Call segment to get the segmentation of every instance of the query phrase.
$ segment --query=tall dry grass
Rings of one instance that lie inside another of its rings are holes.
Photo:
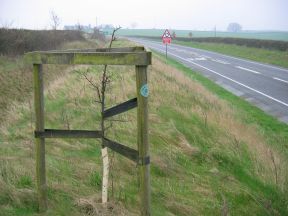
[[[248,125],[242,122],[238,119],[236,111],[226,102],[207,90],[200,84],[190,79],[178,70],[162,62],[157,59],[153,59],[153,65],[151,68],[150,84],[152,93],[151,100],[152,106],[159,107],[164,104],[174,107],[178,112],[188,117],[192,113],[202,117],[204,121],[208,124],[218,128],[228,134],[229,139],[219,137],[219,143],[215,142],[215,147],[228,151],[233,152],[243,144],[250,150],[252,159],[255,163],[255,171],[259,177],[267,183],[277,184],[283,191],[287,181],[287,159],[281,153],[269,146],[264,137],[258,129],[256,125]],[[183,97],[188,101],[196,101],[196,103],[186,103],[190,106],[179,106],[178,99],[179,97]]]

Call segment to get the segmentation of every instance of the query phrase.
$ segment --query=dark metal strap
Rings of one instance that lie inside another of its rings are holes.
[[[102,134],[102,132],[100,131],[80,130],[66,130],[50,129],[46,129],[43,131],[34,131],[35,138],[101,138]]]
[[[134,99],[131,99],[127,101],[117,105],[104,111],[103,114],[104,118],[112,117],[113,116],[127,111],[136,107],[137,107],[137,98],[132,98]]]
[[[138,151],[136,150],[121,144],[114,141],[112,141],[106,138],[104,138],[104,146],[105,146],[118,153],[124,156],[137,163],[138,161]]]
[[[150,156],[147,156],[143,158],[138,157],[138,163],[136,164],[141,165],[143,165],[141,166],[150,164]]]

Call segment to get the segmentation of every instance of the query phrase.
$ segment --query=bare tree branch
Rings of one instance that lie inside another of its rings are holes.
[[[113,121],[122,121],[120,120],[110,120],[109,122],[109,126],[105,127],[104,121],[105,101],[106,92],[107,88],[107,84],[111,82],[110,78],[107,74],[107,65],[104,65],[103,71],[102,73],[101,86],[100,86],[87,76],[87,71],[88,73],[89,69],[85,72],[81,73],[83,76],[90,84],[96,91],[98,99],[95,100],[96,103],[100,103],[101,105],[101,127],[102,135],[101,133],[102,139],[102,148],[101,152],[103,161],[103,165],[102,194],[102,203],[106,203],[107,201],[107,194],[108,196],[107,189],[108,185],[109,165],[109,161],[107,161],[108,156],[108,152],[107,147],[104,146],[104,138],[107,131],[109,129],[113,126]],[[116,40],[115,33],[115,32],[121,28],[122,27],[118,27],[113,30],[112,36],[109,45],[109,52],[112,46],[112,42]],[[76,70],[76,72],[80,74],[80,72]],[[113,181],[113,177],[112,176],[112,181]]]
[[[103,135],[103,138],[105,133],[104,122],[104,118],[103,114],[105,110],[105,94],[106,88],[109,78],[107,75],[107,65],[104,65],[103,73],[102,74],[102,78],[101,95],[102,103],[101,110],[102,116],[101,123],[101,127]],[[115,40],[115,32],[119,30],[122,27],[118,26],[120,27],[115,28],[112,33],[112,35],[109,45],[109,47],[107,48],[111,49],[113,41]]]
[[[94,83],[92,79],[88,78],[88,76],[84,73],[82,74],[87,81],[91,84],[94,89],[96,89],[96,92],[100,103],[102,103],[102,100],[99,87],[96,83]]]
[[[52,22],[51,25],[53,30],[57,30],[58,26],[59,28],[60,22],[61,24],[60,17],[55,13],[56,12],[52,10],[51,12],[50,10],[50,17]]]

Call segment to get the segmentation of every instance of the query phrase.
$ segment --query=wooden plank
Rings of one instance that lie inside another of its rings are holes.
[[[132,98],[134,99],[131,99],[127,101],[117,105],[104,111],[103,115],[105,119],[106,118],[111,117],[116,115],[127,111],[136,107],[137,107],[137,98]]]
[[[81,64],[86,65],[84,64],[95,65],[151,65],[151,52],[76,52],[72,53],[60,52],[31,52],[26,54],[24,58],[26,62],[36,64]]]
[[[138,151],[136,150],[121,144],[114,141],[112,141],[106,138],[104,138],[103,141],[104,141],[104,145],[114,151],[120,154],[137,163],[138,163]]]
[[[136,79],[137,101],[138,104],[137,109],[137,142],[139,155],[138,157],[143,159],[145,158],[149,158],[148,130],[148,99],[149,91],[147,83],[147,66],[136,66]],[[144,163],[138,166],[139,172],[140,195],[141,205],[140,209],[142,216],[146,216],[151,215],[151,211],[150,206],[151,202],[150,193],[150,163]]]
[[[55,52],[66,53],[68,52],[72,53],[79,52],[128,52],[145,51],[145,48],[142,46],[137,46],[135,47],[129,47],[111,48],[102,48],[94,49],[96,48],[86,49],[73,49],[63,50],[59,50],[43,51],[44,53]]]
[[[43,212],[47,210],[47,190],[46,179],[45,156],[45,138],[36,138],[35,141],[36,149],[35,147],[36,153],[36,170],[37,188],[38,194],[39,212]],[[34,83],[34,102],[36,118],[36,131],[44,131],[44,101],[43,80],[43,76],[42,65],[35,64],[33,65]]]
[[[102,134],[102,132],[100,131],[80,130],[66,130],[50,129],[46,129],[43,131],[35,131],[35,137],[40,138],[101,138]]]

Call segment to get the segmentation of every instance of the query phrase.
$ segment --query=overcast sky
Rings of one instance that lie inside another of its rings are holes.
[[[140,0],[47,0],[0,0],[0,26],[6,26],[13,22],[12,27],[18,28],[41,29],[47,29],[51,28],[50,11],[54,10],[57,15],[61,18],[61,26],[79,23],[85,25],[90,24],[94,26],[96,23],[96,16],[98,24],[113,24],[114,26],[131,27],[131,23],[137,23],[137,28],[166,28],[179,29],[202,30],[212,30],[216,25],[218,30],[226,30],[227,26],[230,22],[237,22],[242,25],[244,30],[281,30],[288,31],[288,0]]]

